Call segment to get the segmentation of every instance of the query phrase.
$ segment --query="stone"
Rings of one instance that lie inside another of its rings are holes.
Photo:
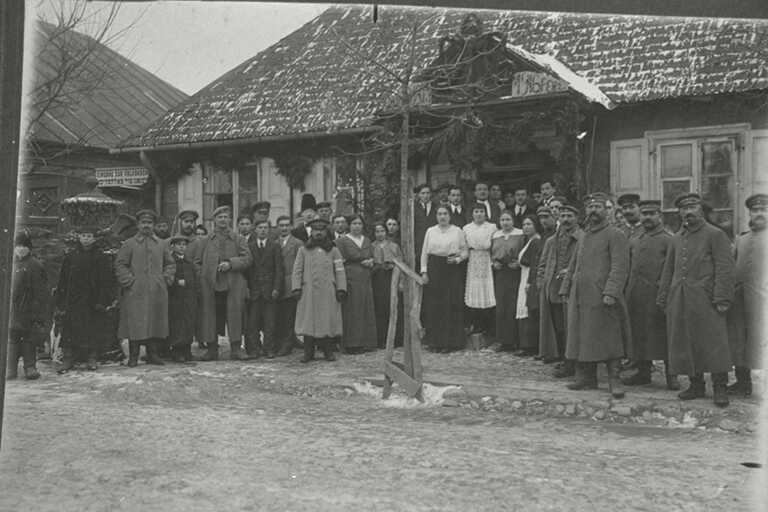
[[[479,403],[473,400],[471,401],[470,402],[470,406],[474,409],[480,408],[479,407]]]
[[[627,417],[632,415],[632,407],[627,405],[616,405],[611,408],[611,411],[617,414],[617,415]]]
[[[741,425],[739,422],[727,418],[723,418],[718,424],[718,427],[723,430],[731,432],[736,432],[740,429]]]
[[[451,389],[446,391],[443,395],[444,398],[459,399],[463,398],[467,396],[467,392],[461,388],[456,389]]]
[[[565,411],[565,406],[558,404],[557,406],[556,404],[555,410],[557,414],[563,414]]]
[[[642,412],[642,417],[644,421],[650,421],[652,418],[653,417],[651,412],[647,410],[646,410]]]
[[[508,406],[510,403],[511,402],[507,399],[502,397],[499,397],[497,400],[497,404],[500,406]]]
[[[567,404],[565,408],[565,414],[569,415],[570,416],[575,415],[577,412],[577,408],[575,404]]]
[[[459,403],[454,400],[448,399],[444,400],[443,399],[442,406],[445,407],[458,407],[459,405]]]
[[[485,396],[481,398],[481,402],[483,403],[487,403],[491,401],[492,399],[492,397],[490,396]]]
[[[522,401],[516,400],[511,403],[511,407],[514,409],[520,409],[523,407],[523,403],[521,402]]]
[[[593,419],[599,420],[603,420],[606,416],[606,413],[604,409],[599,409],[601,410],[597,410],[593,416]]]

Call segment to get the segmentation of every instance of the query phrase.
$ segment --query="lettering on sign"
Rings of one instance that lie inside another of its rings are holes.
[[[95,177],[97,178],[99,187],[139,187],[143,185],[147,182],[149,175],[148,169],[141,167],[119,167],[115,168],[101,168],[95,170]]]
[[[522,71],[514,74],[511,83],[510,96],[515,97],[523,97],[541,95],[567,91],[568,87],[566,83],[543,73],[527,71]]]

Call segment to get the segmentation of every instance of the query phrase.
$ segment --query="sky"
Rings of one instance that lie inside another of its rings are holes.
[[[186,93],[193,94],[217,78],[300,27],[325,10],[329,4],[294,4],[258,2],[169,2],[121,3],[113,30],[122,32],[126,27],[133,25],[109,44],[112,48]],[[49,19],[54,5],[75,3],[67,0],[37,0],[27,8],[41,14]],[[111,7],[111,2],[94,1],[88,5],[95,26],[99,21]]]

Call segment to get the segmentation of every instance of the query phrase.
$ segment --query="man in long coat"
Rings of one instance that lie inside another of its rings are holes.
[[[275,335],[278,347],[277,356],[289,355],[296,340],[295,327],[297,301],[292,292],[293,269],[297,254],[303,243],[291,234],[291,222],[289,217],[282,216],[277,219],[279,234],[277,242],[280,247],[283,269],[284,282],[280,297],[277,303],[277,313],[275,325]]]
[[[655,305],[659,283],[665,260],[671,245],[671,234],[662,226],[661,201],[646,200],[638,202],[643,230],[638,236],[630,239],[630,270],[626,293],[627,305],[630,317],[631,341],[628,351],[628,357],[636,363],[637,372],[622,381],[627,385],[645,385],[651,383],[651,372],[654,359],[665,361],[667,388],[671,390],[680,389],[676,376],[669,373],[668,354],[665,313]]]
[[[270,237],[270,226],[268,220],[260,220],[255,226],[255,231],[249,241],[249,247],[254,262],[247,273],[249,289],[249,311],[247,316],[249,323],[247,327],[245,340],[247,357],[258,357],[263,352],[268,359],[274,358],[276,354],[276,342],[274,332],[276,309],[276,302],[280,295],[283,285],[283,263],[281,249],[277,242]],[[263,336],[263,345],[259,340],[261,332]]]
[[[704,397],[706,391],[702,373],[708,372],[712,374],[715,405],[728,406],[727,383],[731,362],[726,321],[726,314],[733,301],[733,278],[734,264],[727,235],[720,229],[705,221],[700,195],[686,194],[679,197],[675,203],[683,222],[683,228],[672,237],[672,246],[664,266],[657,303],[666,310],[669,351],[670,373],[689,375],[691,385],[678,395],[680,399],[687,400]]]
[[[734,303],[728,315],[730,351],[736,368],[736,383],[728,387],[728,393],[749,396],[752,392],[751,369],[763,369],[763,358],[768,342],[768,330],[764,317],[768,304],[768,271],[766,267],[768,260],[768,231],[766,231],[766,214],[768,214],[768,194],[755,194],[746,200],[750,218],[749,224],[750,230],[739,236],[736,242],[735,261],[735,294]]]
[[[629,266],[629,246],[627,238],[618,229],[608,224],[606,206],[607,196],[597,192],[588,197],[586,203],[587,224],[584,234],[578,245],[575,257],[572,261],[564,281],[562,291],[568,294],[568,317],[566,359],[577,361],[575,382],[567,387],[576,390],[597,388],[596,366],[598,362],[606,362],[609,376],[609,390],[614,398],[622,398],[624,393],[619,376],[621,359],[625,356],[628,339],[628,322],[624,291],[627,281]]]
[[[571,205],[563,205],[560,214],[560,224],[555,234],[546,239],[537,268],[537,286],[539,291],[540,311],[540,339],[539,356],[547,363],[560,360],[565,356],[566,342],[566,309],[561,291],[561,287],[577,245],[583,234],[577,223],[578,209]],[[554,372],[556,377],[562,378],[574,375],[574,362],[566,362]],[[549,206],[540,206],[536,214],[540,217],[552,214]]]
[[[341,303],[346,297],[347,289],[346,277],[342,257],[339,251],[328,238],[327,232],[328,222],[323,219],[315,219],[309,223],[311,230],[311,237],[304,246],[299,249],[293,269],[292,292],[298,299],[295,328],[296,334],[304,336],[304,355],[301,361],[307,363],[314,358],[315,343],[322,349],[327,360],[334,360],[333,347],[343,333],[343,327]]]
[[[120,303],[120,319],[118,332],[119,338],[129,338],[129,359],[128,366],[137,366],[140,344],[145,344],[147,351],[147,363],[163,365],[157,353],[157,346],[160,340],[164,340],[169,335],[168,318],[168,286],[174,281],[175,265],[167,246],[152,232],[157,215],[148,209],[137,212],[138,233],[124,243],[118,252],[115,261],[115,274],[122,291]]]
[[[197,239],[189,248],[190,256],[198,271],[201,289],[199,314],[200,320],[199,331],[199,340],[207,342],[207,353],[201,358],[205,361],[218,360],[218,336],[224,336],[226,331],[229,337],[231,350],[230,357],[235,360],[245,359],[240,350],[242,342],[244,309],[248,290],[245,273],[252,263],[250,251],[244,238],[232,230],[232,210],[227,206],[222,206],[213,211],[214,229],[211,234]]]

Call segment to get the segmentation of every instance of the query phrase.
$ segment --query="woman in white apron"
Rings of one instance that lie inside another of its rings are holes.
[[[493,309],[496,305],[490,251],[493,235],[497,230],[496,224],[486,221],[486,207],[482,204],[477,204],[472,207],[473,222],[463,228],[469,250],[469,254],[465,292],[465,305],[471,309],[472,327],[472,333],[488,332],[493,322]]]
[[[541,238],[538,232],[540,228],[536,217],[531,215],[525,217],[522,223],[523,239],[524,245],[518,256],[521,269],[521,275],[517,299],[516,318],[518,322],[518,329],[520,336],[519,351],[514,354],[521,356],[534,356],[538,350],[538,295],[536,287],[536,270],[542,246]]]

